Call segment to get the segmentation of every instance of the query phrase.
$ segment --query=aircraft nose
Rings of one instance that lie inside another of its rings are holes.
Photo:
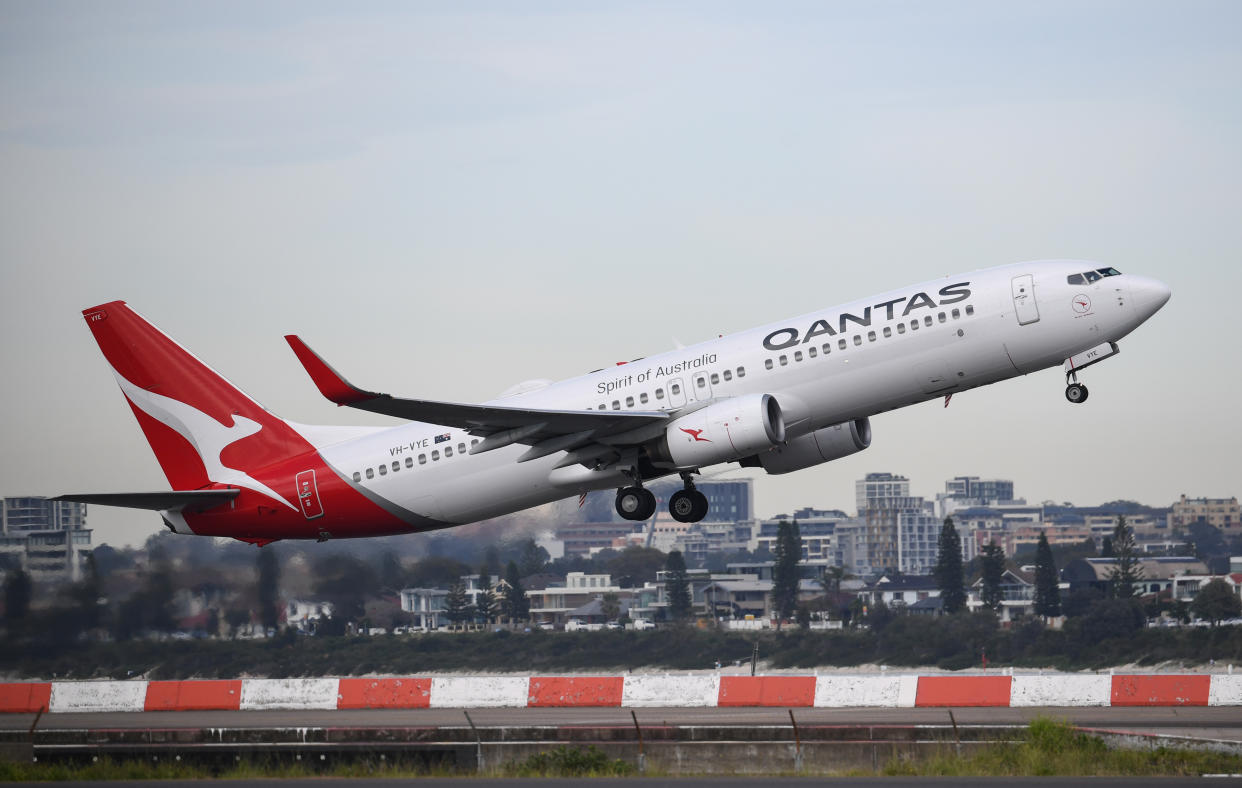
[[[1171,289],[1164,283],[1153,278],[1143,277],[1134,277],[1130,283],[1131,296],[1137,312],[1141,314],[1144,320],[1154,314],[1167,303],[1171,296]]]

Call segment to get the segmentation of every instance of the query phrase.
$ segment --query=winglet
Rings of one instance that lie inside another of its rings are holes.
[[[296,335],[286,335],[285,338],[321,393],[329,400],[341,406],[350,406],[382,396],[378,394],[359,389],[348,382]]]

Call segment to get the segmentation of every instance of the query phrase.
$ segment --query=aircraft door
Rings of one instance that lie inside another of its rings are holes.
[[[669,379],[667,385],[669,406],[674,408],[684,406],[687,400],[684,384],[680,378]]]
[[[692,383],[693,389],[691,394],[693,398],[699,401],[706,401],[712,399],[712,392],[709,379],[707,373],[697,373],[692,378]]]
[[[313,469],[300,472],[295,476],[295,484],[300,507],[306,519],[311,520],[323,516],[324,512],[317,489],[315,472]]]
[[[1035,297],[1033,275],[1026,274],[1012,278],[1012,295],[1016,314],[1019,325],[1027,325],[1039,321],[1040,317]]]

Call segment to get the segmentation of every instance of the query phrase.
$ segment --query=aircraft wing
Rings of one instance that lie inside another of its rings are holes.
[[[560,451],[571,451],[592,444],[615,446],[640,443],[662,432],[669,418],[667,413],[659,411],[592,411],[532,409],[409,399],[363,390],[349,383],[296,335],[286,335],[286,340],[322,394],[336,404],[414,421],[459,428],[485,439],[469,451],[474,455],[519,442],[534,447],[518,461],[525,461]]]
[[[53,497],[53,501],[68,501],[91,504],[155,510],[199,511],[231,501],[239,495],[240,489],[214,489],[207,490],[122,493],[70,494]]]

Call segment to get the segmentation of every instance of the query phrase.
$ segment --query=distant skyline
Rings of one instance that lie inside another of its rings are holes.
[[[1075,256],[1166,281],[1174,292],[1168,306],[1121,343],[1121,355],[1085,372],[1091,401],[1070,406],[1056,369],[873,418],[873,447],[859,455],[785,477],[754,476],[758,517],[807,506],[852,510],[854,481],[875,470],[908,476],[913,494],[932,498],[953,475],[1011,478],[1025,498],[1089,505],[1122,498],[1164,506],[1179,498],[1239,495],[1242,230],[1242,5],[1235,2],[964,2],[580,4],[25,3],[0,0],[0,367],[4,374],[0,496],[164,489],[168,486],[85,325],[80,310],[120,297],[279,416],[306,423],[395,423],[325,402],[280,337],[296,331],[358,385],[407,396],[481,402],[523,379],[564,377],[942,275],[1029,259]],[[93,507],[95,543],[138,543],[162,527],[157,515]]]

